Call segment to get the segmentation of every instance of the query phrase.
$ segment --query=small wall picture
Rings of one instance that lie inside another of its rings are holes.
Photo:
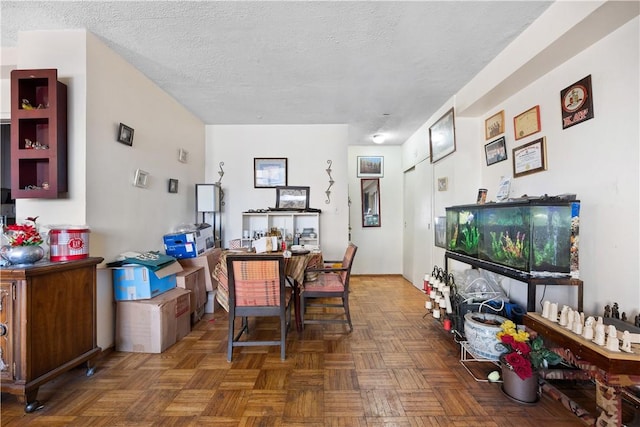
[[[384,171],[384,156],[357,156],[357,178],[379,178],[383,177]]]
[[[505,125],[504,118],[505,114],[503,109],[497,113],[485,120],[485,140],[488,140],[497,136],[505,132]]]
[[[591,75],[588,76],[561,91],[562,121],[563,130],[567,128],[590,119],[594,117],[593,104],[593,98],[591,86]]]
[[[440,179],[439,177],[437,181],[438,185],[438,191],[447,191],[448,187],[448,178],[446,177],[441,177]]]
[[[178,158],[179,162],[183,163],[187,163],[188,161],[188,151],[182,148],[180,148],[178,154]]]
[[[137,169],[135,173],[134,180],[134,185],[141,188],[147,188],[148,184],[148,179],[149,175],[148,172],[144,171],[140,169]]]
[[[118,136],[117,140],[122,143],[129,146],[132,146],[134,133],[134,129],[122,123],[120,123],[118,132]]]
[[[489,166],[507,159],[505,136],[500,138],[485,145],[485,154],[487,166]]]
[[[178,179],[169,179],[168,184],[168,192],[171,193],[178,193],[178,183],[179,183]]]

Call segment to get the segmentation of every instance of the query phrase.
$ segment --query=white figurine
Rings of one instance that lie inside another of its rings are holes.
[[[544,301],[543,305],[542,316],[543,318],[547,318],[548,320],[549,316],[550,306],[551,306],[550,302],[547,300],[548,301]]]
[[[559,324],[562,326],[566,326],[568,321],[568,317],[567,319],[568,313],[567,314],[569,307],[565,305],[564,304],[561,310]]]
[[[596,324],[595,329],[595,335],[594,342],[600,346],[604,346],[605,344],[605,329],[603,324]]]
[[[625,330],[623,334],[622,345],[621,349],[625,352],[632,353],[633,353],[632,349],[631,348],[631,337],[629,331]]]
[[[594,328],[595,318],[592,316],[590,316],[586,319],[582,335],[585,339],[592,340],[594,336]]]
[[[550,320],[552,322],[557,322],[558,320],[558,304],[556,303],[552,303],[550,307],[549,315],[548,320]]]
[[[567,310],[567,321],[566,325],[564,325],[566,329],[572,330],[573,328],[573,326],[575,314],[577,314],[577,312],[574,312],[573,309],[569,308]]]
[[[582,335],[583,337],[584,338],[588,340],[593,340],[594,336],[594,330],[592,325],[585,325]]]
[[[608,331],[606,343],[606,348],[610,351],[619,352],[619,340],[617,337],[617,333],[616,329],[614,325],[609,325],[608,327]]]

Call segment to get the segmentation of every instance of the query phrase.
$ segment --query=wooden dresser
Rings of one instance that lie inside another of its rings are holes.
[[[12,266],[0,268],[0,369],[1,391],[18,395],[25,400],[25,412],[31,412],[41,407],[37,397],[39,386],[83,363],[87,363],[87,375],[94,373],[90,362],[102,349],[97,346],[96,329],[96,267],[104,258],[91,257],[83,260],[64,262],[40,262],[32,266]]]

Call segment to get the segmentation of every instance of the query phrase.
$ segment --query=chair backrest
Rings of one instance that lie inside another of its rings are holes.
[[[285,285],[284,258],[279,255],[227,255],[227,267],[230,311],[236,307],[280,307],[285,305]]]
[[[342,267],[347,270],[340,272],[341,278],[344,285],[347,287],[353,260],[357,251],[357,246],[352,243],[349,243],[344,255],[342,263]]]

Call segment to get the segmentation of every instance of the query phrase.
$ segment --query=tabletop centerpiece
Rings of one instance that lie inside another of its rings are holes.
[[[27,223],[7,225],[3,227],[3,234],[10,244],[0,247],[0,255],[11,264],[32,264],[43,258],[45,252],[41,245],[43,241],[42,237],[38,231],[35,221],[37,217],[33,218],[27,218]]]

